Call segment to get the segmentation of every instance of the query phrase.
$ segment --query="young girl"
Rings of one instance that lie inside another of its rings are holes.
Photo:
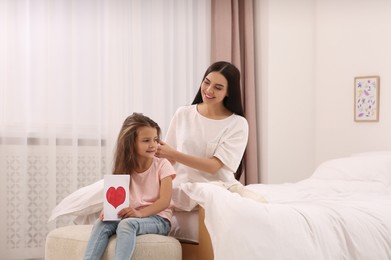
[[[178,186],[182,183],[189,182],[211,182],[223,186],[231,191],[260,202],[266,202],[262,196],[252,192],[242,185],[237,179],[240,179],[242,158],[247,144],[248,136],[248,124],[243,112],[240,88],[240,72],[234,65],[228,62],[221,61],[212,64],[206,71],[192,105],[180,107],[172,119],[167,133],[165,142],[161,141],[156,155],[161,158],[166,158],[174,164],[177,174],[177,178],[174,183],[174,203],[178,204],[176,198],[180,198]]]
[[[116,234],[117,238],[115,253],[115,259],[129,260],[134,252],[136,241],[136,236],[143,234],[156,234],[167,235],[171,227],[170,221],[172,216],[172,205],[171,201],[172,189],[172,181],[175,177],[175,172],[170,162],[166,159],[160,159],[155,156],[161,131],[160,127],[151,119],[138,113],[134,113],[124,121],[118,137],[116,150],[114,158],[114,165],[113,174],[130,174],[130,202],[130,206],[119,211],[118,216],[122,219],[119,221],[103,221],[103,211],[93,227],[91,235],[85,252],[84,259],[91,259],[96,260],[101,258],[108,244],[109,237]]]

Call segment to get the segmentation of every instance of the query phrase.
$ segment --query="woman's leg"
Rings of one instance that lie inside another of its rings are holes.
[[[126,260],[130,259],[134,251],[136,243],[136,236],[144,234],[154,234],[167,235],[170,230],[170,223],[171,222],[157,215],[145,218],[128,218],[121,220],[118,226],[117,231],[117,238],[115,254],[115,260]]]
[[[221,181],[214,181],[209,183],[225,188],[231,192],[237,193],[242,197],[249,198],[262,203],[267,203],[266,199],[261,195],[252,191],[247,188],[242,184],[239,182],[234,183],[236,184],[231,184],[225,183]]]
[[[84,257],[84,260],[96,260],[100,259],[104,252],[108,244],[109,237],[113,235],[117,229],[118,221],[106,221],[104,222],[99,219],[97,219],[93,227],[87,246]]]
[[[266,199],[261,195],[250,190],[244,186],[240,183],[236,184],[235,184],[229,187],[228,188],[229,191],[238,193],[239,195],[243,197],[252,199],[258,202],[265,203],[267,203]]]

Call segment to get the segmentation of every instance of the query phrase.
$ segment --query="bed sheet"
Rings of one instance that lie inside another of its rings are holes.
[[[216,260],[243,259],[253,260],[272,259],[331,259],[369,259],[391,259],[391,189],[383,184],[366,185],[361,182],[345,182],[329,180],[325,181],[308,179],[299,183],[269,185],[257,184],[246,186],[250,189],[263,195],[270,202],[264,204],[256,202],[210,184],[203,183],[189,184],[182,184],[181,189],[191,198],[205,208],[205,223],[211,237]],[[348,192],[342,189],[346,185],[351,187]]]
[[[276,184],[258,184],[248,185],[247,188],[264,196],[269,203],[259,203],[240,196],[214,184],[202,183],[187,183],[173,189],[173,199],[177,207],[183,210],[191,210],[198,204],[205,208],[205,223],[211,238],[216,260],[244,259],[248,260],[277,259],[346,259],[375,260],[391,259],[391,153],[378,153],[370,156],[363,155],[327,161],[321,164],[310,178],[296,183]],[[96,214],[101,210],[103,198],[103,181],[98,182],[79,189],[68,196],[55,207],[49,221],[65,215],[76,216],[75,222],[82,224],[96,218]],[[172,234],[182,240],[185,239],[196,242],[198,238],[198,216],[175,212]]]

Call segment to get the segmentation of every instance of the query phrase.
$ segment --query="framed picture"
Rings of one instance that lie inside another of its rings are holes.
[[[354,122],[375,122],[379,121],[379,104],[380,76],[367,76],[363,77],[354,77]]]

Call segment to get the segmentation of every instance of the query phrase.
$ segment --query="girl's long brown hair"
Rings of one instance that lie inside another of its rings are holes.
[[[140,113],[134,113],[127,117],[124,121],[118,136],[114,156],[113,174],[132,174],[137,165],[136,141],[138,130],[142,127],[149,127],[156,128],[159,139],[161,134],[161,129],[158,124],[148,117]]]

